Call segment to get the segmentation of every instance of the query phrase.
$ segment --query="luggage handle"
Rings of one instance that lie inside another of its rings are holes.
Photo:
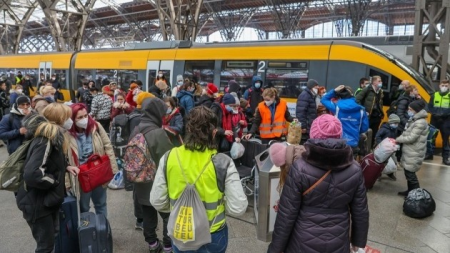
[[[90,156],[86,162],[86,163],[90,164],[94,163],[94,165],[97,165],[96,162],[98,163],[100,159],[101,162],[101,156],[98,154],[94,154]]]
[[[80,188],[78,180],[75,180],[75,177],[71,174],[69,175],[70,181],[70,183],[72,187],[75,194],[77,209],[77,214],[78,224],[79,228],[81,226],[80,211],[80,204],[79,206],[80,195],[79,190]]]

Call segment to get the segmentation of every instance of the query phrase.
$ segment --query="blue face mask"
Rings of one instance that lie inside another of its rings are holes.
[[[257,82],[255,84],[255,88],[260,88],[261,87],[261,83]]]
[[[233,110],[233,108],[231,106],[227,105],[225,105],[225,107],[228,112],[232,112]]]
[[[390,124],[390,127],[394,129],[396,129],[398,126],[398,124]]]
[[[414,112],[410,111],[407,112],[407,113],[409,117],[412,117],[416,114]]]

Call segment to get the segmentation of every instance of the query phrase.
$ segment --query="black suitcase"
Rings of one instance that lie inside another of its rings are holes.
[[[60,209],[59,214],[59,224],[60,230],[55,240],[55,253],[79,253],[78,238],[78,230],[77,232],[78,225],[77,202],[76,198],[72,196],[65,197]]]
[[[78,229],[79,243],[80,253],[113,253],[113,243],[111,229],[110,225],[106,217],[102,214],[95,214],[91,212],[87,212],[80,215],[80,224]]]

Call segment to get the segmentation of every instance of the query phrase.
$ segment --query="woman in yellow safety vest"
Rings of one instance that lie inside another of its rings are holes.
[[[287,130],[286,122],[292,122],[293,118],[290,114],[287,106],[287,102],[283,100],[278,97],[278,91],[274,88],[269,88],[264,90],[263,94],[262,94],[264,101],[259,103],[254,118],[252,127],[247,135],[243,136],[246,140],[252,137],[259,128],[260,137],[263,143],[268,143],[272,140],[280,140],[282,136],[286,136],[288,128]]]
[[[231,158],[223,154],[217,152],[217,145],[215,137],[217,130],[217,117],[212,110],[203,106],[199,106],[191,110],[186,125],[186,133],[184,145],[174,148],[166,153],[161,159],[150,195],[150,202],[155,209],[162,212],[170,212],[171,208],[182,194],[188,183],[194,184],[201,200],[204,204],[209,222],[211,237],[211,243],[205,244],[193,252],[208,252],[223,253],[227,250],[228,238],[228,230],[225,220],[225,210],[231,215],[242,215],[246,210],[248,202],[240,182],[239,175]],[[173,244],[173,253],[182,252]],[[170,215],[177,215],[175,212]]]

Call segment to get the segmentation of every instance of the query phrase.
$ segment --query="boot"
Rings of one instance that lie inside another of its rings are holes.
[[[450,165],[450,162],[448,158],[443,158],[443,164],[446,165]]]
[[[433,154],[428,154],[430,155],[426,155],[424,159],[425,160],[433,160]]]
[[[406,197],[408,194],[413,188],[412,189],[413,185],[408,181],[407,183],[408,189],[406,191],[398,192],[398,195]]]

